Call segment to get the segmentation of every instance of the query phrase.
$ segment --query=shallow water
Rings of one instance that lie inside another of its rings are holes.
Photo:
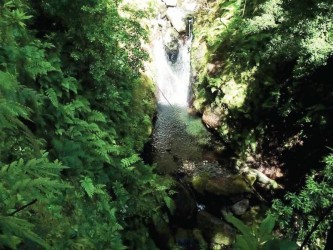
[[[158,103],[157,118],[152,139],[152,162],[156,164],[158,173],[168,173],[175,172],[184,161],[197,162],[201,162],[204,160],[210,160],[207,147],[211,144],[212,136],[206,129],[202,123],[200,118],[188,113],[189,105],[191,84],[190,80],[191,76],[190,51],[191,41],[180,41],[179,54],[175,63],[170,62],[167,55],[161,38],[157,38],[153,44],[153,60],[155,67],[155,81],[158,92]]]

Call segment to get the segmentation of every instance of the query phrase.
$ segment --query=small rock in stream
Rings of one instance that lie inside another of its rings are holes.
[[[249,201],[248,199],[244,199],[234,204],[231,208],[231,210],[232,210],[234,214],[239,216],[244,214],[249,207]]]

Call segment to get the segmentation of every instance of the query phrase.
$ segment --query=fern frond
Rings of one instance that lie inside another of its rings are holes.
[[[49,88],[49,89],[45,91],[46,94],[49,99],[53,105],[54,107],[58,108],[59,106],[58,98],[56,93],[54,89],[53,88]]]
[[[93,109],[87,119],[88,121],[95,122],[106,122],[106,118],[104,114],[98,111],[94,110]]]
[[[77,86],[78,84],[76,79],[72,77],[66,77],[68,78],[64,78],[64,79],[61,84],[61,85],[66,92],[72,91],[73,92],[76,94],[77,94]]]
[[[81,186],[88,195],[91,199],[92,198],[95,192],[95,187],[90,177],[86,177],[82,180],[80,180]]]
[[[121,162],[122,166],[125,168],[129,167],[135,163],[136,163],[142,159],[138,156],[140,155],[134,154],[130,156],[130,157],[122,159]]]
[[[49,248],[48,244],[35,233],[34,232],[33,233],[34,225],[25,220],[12,216],[1,216],[0,214],[0,225],[1,231],[7,235],[16,236],[35,242],[45,248]]]

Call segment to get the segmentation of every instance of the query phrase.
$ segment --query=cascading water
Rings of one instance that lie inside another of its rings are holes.
[[[160,38],[155,40],[154,45],[154,63],[156,67],[156,84],[158,88],[158,103],[161,105],[167,105],[179,107],[188,107],[188,102],[190,83],[190,52],[191,40],[181,41],[177,58],[177,62],[173,63],[169,61],[167,54],[165,50],[162,38]]]
[[[153,57],[155,68],[155,80],[158,91],[158,109],[157,118],[154,131],[152,144],[153,148],[152,157],[152,161],[157,164],[157,170],[161,173],[170,173],[175,171],[182,164],[186,162],[194,162],[203,160],[204,149],[202,145],[209,140],[209,134],[202,125],[200,118],[193,116],[188,113],[190,94],[190,74],[191,72],[190,59],[191,35],[187,40],[180,39],[177,60],[170,60],[170,56],[167,53],[161,37],[156,38],[153,44]]]

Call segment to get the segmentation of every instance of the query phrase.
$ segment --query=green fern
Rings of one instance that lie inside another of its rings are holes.
[[[91,199],[92,198],[95,191],[95,187],[91,179],[92,178],[86,177],[82,180],[80,180],[81,186],[88,195]]]
[[[100,194],[105,195],[105,191],[102,189],[106,186],[102,184],[100,184],[94,185],[91,178],[86,176],[84,179],[80,180],[80,182],[81,186],[90,198],[91,198],[95,195],[93,194]]]
[[[16,246],[22,241],[18,238],[25,239],[35,242],[41,246],[45,248],[49,248],[48,244],[35,233],[33,232],[34,226],[34,225],[25,220],[12,216],[1,216],[0,214],[0,228],[1,228],[0,237],[2,236],[6,240],[4,243],[8,242],[8,246],[10,246],[14,248],[18,247]],[[10,242],[9,239],[14,239],[14,242]],[[2,244],[0,240],[0,242],[0,247]],[[3,235],[1,235],[2,232]]]
[[[89,120],[87,121],[94,122],[101,122],[105,123],[106,122],[106,118],[104,114],[101,112],[96,110],[92,110],[90,114],[87,119]]]
[[[57,95],[54,89],[50,88],[51,89],[46,90],[46,92],[45,92],[47,96],[53,105],[53,106],[57,108],[58,106],[59,108],[59,104]]]
[[[78,84],[76,79],[72,77],[66,77],[68,78],[64,78],[64,79],[61,84],[61,85],[64,89],[67,92],[71,91],[76,94],[77,94],[77,88]]]
[[[3,244],[0,240],[0,246],[8,246],[15,249],[17,245],[24,240],[30,240],[46,248],[49,246],[36,231],[37,229],[32,222],[38,220],[39,214],[34,215],[32,220],[30,221],[29,211],[36,209],[36,205],[40,207],[55,199],[55,197],[62,195],[61,191],[70,188],[71,186],[60,180],[60,173],[65,167],[61,165],[59,161],[51,162],[47,159],[47,154],[42,152],[41,158],[33,159],[26,161],[22,159],[13,162],[9,164],[5,164],[0,165],[0,178],[2,181],[0,187],[0,198],[2,201],[0,208],[0,237],[4,239]],[[36,204],[30,203],[32,199],[36,201]],[[31,206],[25,207],[29,202]],[[22,219],[18,217],[24,215]]]
[[[139,161],[141,161],[141,157],[140,159],[139,155],[135,154],[131,155],[130,157],[122,159],[121,162],[122,166],[125,168],[127,168],[131,166]]]
[[[257,250],[261,249],[265,250],[271,249],[282,250],[286,249],[291,250],[295,250],[299,248],[296,243],[286,240],[275,239],[273,234],[273,230],[275,225],[275,219],[273,216],[269,215],[262,221],[259,227],[259,231],[257,228],[253,227],[252,228],[246,225],[240,220],[230,214],[224,213],[224,216],[226,220],[237,228],[242,234],[237,236],[234,245],[234,249],[243,250]]]

